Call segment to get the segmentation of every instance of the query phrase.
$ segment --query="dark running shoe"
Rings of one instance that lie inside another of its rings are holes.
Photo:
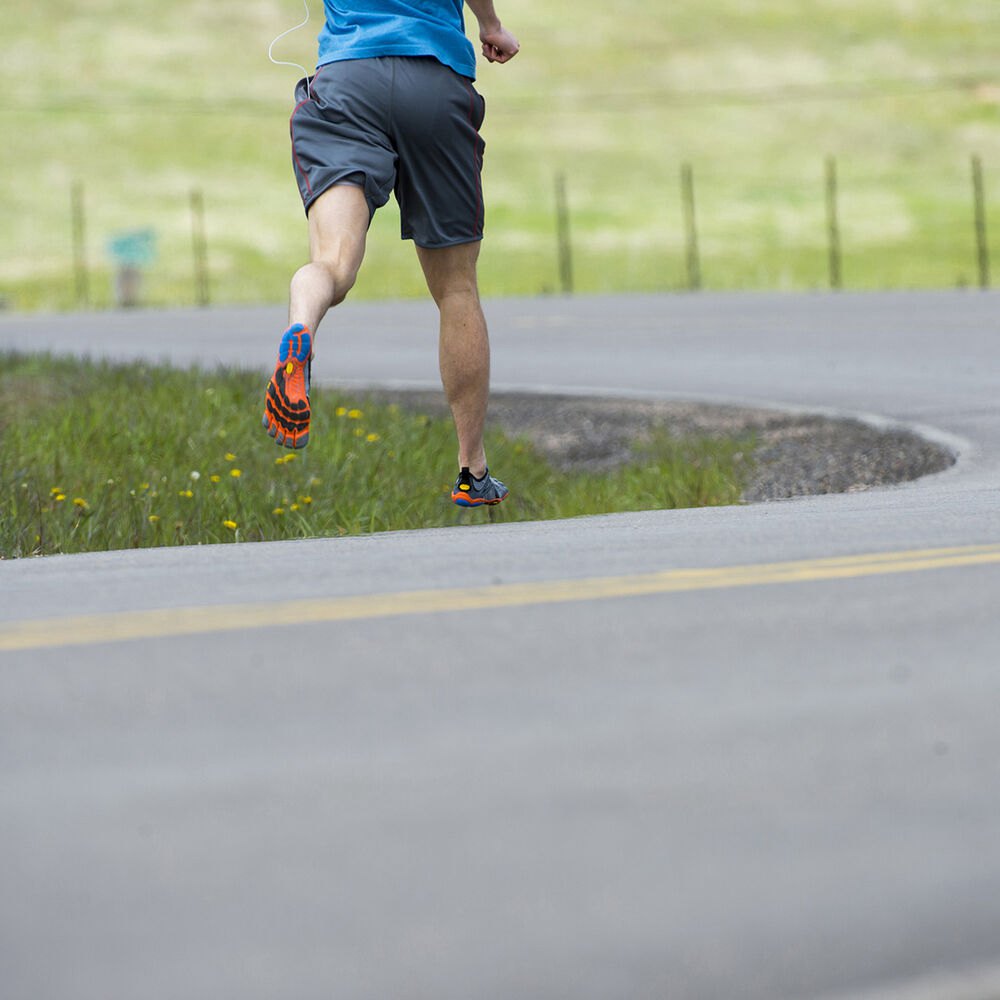
[[[309,398],[312,352],[310,331],[301,324],[295,324],[284,333],[279,349],[278,363],[267,387],[263,425],[275,442],[288,448],[303,448],[308,444],[311,412]]]
[[[481,479],[474,479],[468,467],[463,467],[460,472],[452,491],[451,498],[456,505],[467,507],[473,507],[498,504],[506,498],[509,491],[504,484],[490,475],[488,468]]]

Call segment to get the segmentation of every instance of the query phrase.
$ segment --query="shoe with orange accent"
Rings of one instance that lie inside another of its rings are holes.
[[[498,504],[506,498],[509,492],[507,487],[501,482],[490,475],[488,468],[481,479],[477,479],[472,476],[469,468],[463,466],[453,488],[451,496],[452,501],[457,505],[465,507],[473,507]]]
[[[301,324],[295,324],[284,333],[279,349],[278,363],[267,387],[263,420],[264,427],[277,444],[296,449],[305,447],[308,443],[311,412],[309,398],[312,352],[311,332]]]

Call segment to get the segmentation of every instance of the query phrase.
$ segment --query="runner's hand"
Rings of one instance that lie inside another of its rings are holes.
[[[518,53],[520,47],[516,38],[501,26],[493,30],[483,30],[480,34],[483,55],[490,62],[506,63]]]

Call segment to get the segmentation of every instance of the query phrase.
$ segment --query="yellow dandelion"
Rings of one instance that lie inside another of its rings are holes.
[[[210,476],[210,482],[217,484],[217,483],[221,482],[221,476],[217,475],[218,474],[214,474]]]
[[[347,413],[348,419],[359,419],[363,416],[363,412],[359,409],[352,409]]]
[[[159,515],[151,514],[148,518],[149,523],[156,524],[160,519]]]
[[[338,417],[342,417],[346,415],[348,411],[344,406],[338,406],[335,411],[335,415]]]
[[[227,519],[222,522],[223,526],[230,530],[236,530],[238,526],[236,522],[232,520]]]
[[[66,500],[66,495],[62,493],[57,493],[54,498],[56,502],[62,502]]]
[[[354,429],[354,436],[359,438],[364,436],[366,432],[363,428],[359,427]]]
[[[237,457],[236,455],[228,451],[225,455],[225,461],[235,461]]]
[[[185,498],[193,498],[194,494],[190,489],[178,491],[178,496]]]
[[[373,432],[366,435],[366,441],[370,443],[374,443],[380,440],[380,434]]]
[[[299,510],[300,508],[298,503],[290,505],[290,510],[294,512]]]
[[[89,504],[86,499],[81,497],[77,497],[73,499],[73,504],[77,507],[83,510],[89,510]]]
[[[240,469],[235,468],[230,471],[230,476],[233,478],[240,478],[242,474]]]
[[[313,501],[312,496],[299,496],[298,500],[301,504],[310,505]]]
[[[52,487],[50,490],[50,495],[53,496],[64,493],[64,489],[61,487]]]
[[[284,514],[285,512],[283,507],[277,507],[273,509],[272,513],[279,516]]]
[[[140,490],[144,491],[149,490],[150,486],[150,482],[145,482],[140,484]]]

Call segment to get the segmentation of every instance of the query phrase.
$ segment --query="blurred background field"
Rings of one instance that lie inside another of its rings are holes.
[[[522,52],[510,66],[481,65],[478,86],[487,98],[485,189],[488,209],[481,284],[487,296],[561,292],[570,276],[557,253],[556,177],[565,177],[574,290],[615,292],[684,289],[693,282],[681,180],[685,163],[693,181],[700,285],[710,289],[816,289],[831,285],[826,170],[834,158],[841,284],[853,289],[975,286],[984,273],[974,229],[972,157],[980,157],[986,206],[979,233],[1000,236],[1000,5],[994,0],[747,0],[544,4],[529,0],[497,0],[501,17],[522,42]],[[155,233],[155,254],[143,270],[142,302],[152,305],[184,304],[208,296],[217,303],[281,302],[291,273],[304,259],[307,234],[289,163],[287,121],[297,70],[270,65],[265,54],[271,38],[304,16],[298,0],[132,3],[7,0],[0,16],[6,46],[0,72],[0,298],[12,309],[104,307],[115,301],[110,240],[135,229]],[[356,297],[404,297],[424,293],[412,249],[398,240],[398,215],[392,202],[377,216]],[[312,22],[280,43],[275,55],[311,67],[323,7],[311,0]],[[84,249],[85,279],[74,262],[74,190],[77,244]],[[204,253],[208,285],[198,289],[196,254]],[[203,223],[192,211],[192,191],[204,203]]]

